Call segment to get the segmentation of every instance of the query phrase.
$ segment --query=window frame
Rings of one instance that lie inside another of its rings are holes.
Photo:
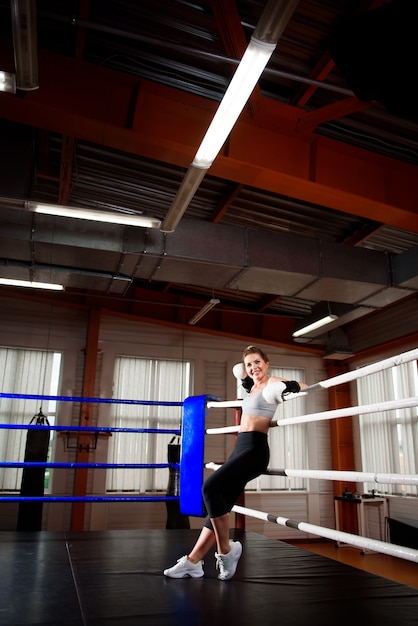
[[[7,346],[0,346],[0,364],[5,359],[4,365],[0,368],[3,373],[1,385],[4,394],[41,395],[58,396],[63,365],[63,351],[48,349],[23,348]],[[0,420],[2,424],[18,425],[34,423],[32,420],[37,417],[39,413],[46,417],[51,426],[55,424],[57,420],[58,404],[56,400],[39,400],[20,398],[2,398],[0,400]],[[2,460],[6,462],[24,462],[28,429],[13,429],[1,428],[0,433],[0,452]],[[6,467],[0,469],[0,493],[15,493],[20,491],[23,472],[23,468]],[[45,468],[45,492],[50,493],[52,478],[51,469]],[[55,431],[50,430],[50,434],[47,458],[47,462],[51,461]],[[31,375],[34,367],[40,367],[39,377]]]
[[[381,412],[377,411],[369,414],[360,414],[358,419],[360,439],[360,451],[362,471],[393,474],[416,474],[418,467],[418,407],[410,407]],[[411,361],[357,380],[357,396],[359,405],[371,404],[388,401],[400,400],[404,398],[418,396],[418,370],[417,361]],[[378,491],[386,495],[399,495],[418,496],[418,487],[414,485],[386,484],[379,484]],[[376,483],[363,482],[364,490],[376,490]]]
[[[151,403],[166,402],[182,402],[189,395],[193,385],[193,365],[191,361],[171,358],[124,355],[115,355],[113,369],[113,395],[118,398],[128,397],[133,400],[147,401],[151,404],[113,404],[110,409],[109,420],[110,427],[131,428],[181,429],[182,406],[163,406]],[[173,438],[173,434],[159,433],[140,433],[136,435],[124,433],[113,433],[108,446],[108,463],[143,463],[150,464],[167,463],[168,455],[168,446]],[[122,493],[139,494],[166,492],[168,477],[167,469],[161,468],[133,469],[111,468],[106,472],[105,493]],[[138,377],[141,368],[145,378],[142,385],[133,389],[130,381]],[[168,369],[172,369],[174,378],[166,384],[162,384],[164,375]],[[123,364],[132,370],[128,373],[123,371]]]

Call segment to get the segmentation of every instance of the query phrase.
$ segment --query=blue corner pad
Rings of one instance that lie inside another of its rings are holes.
[[[203,482],[204,466],[205,422],[207,411],[207,400],[219,400],[213,396],[204,395],[200,396],[194,396],[186,398],[183,404],[183,411],[180,468],[180,510],[182,514],[202,517],[206,515],[201,492]]]

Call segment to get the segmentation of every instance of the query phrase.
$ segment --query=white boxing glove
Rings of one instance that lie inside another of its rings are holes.
[[[240,381],[241,381],[246,378],[246,374],[243,363],[241,362],[234,365],[232,370],[235,377]]]
[[[275,382],[270,382],[266,385],[262,391],[262,395],[266,401],[271,404],[278,404],[283,402],[282,394],[286,389],[286,384],[280,380]]]
[[[246,372],[242,362],[233,366],[233,373],[237,380],[241,382],[243,387],[248,394],[251,390],[254,384],[254,382],[252,378],[246,374]]]

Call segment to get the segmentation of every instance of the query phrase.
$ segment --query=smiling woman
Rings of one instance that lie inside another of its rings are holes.
[[[203,577],[203,559],[209,550],[216,545],[215,557],[219,571],[218,579],[227,580],[234,576],[242,551],[241,542],[229,540],[229,514],[248,482],[258,477],[266,471],[270,457],[267,435],[277,408],[283,401],[283,395],[286,391],[288,382],[281,378],[269,376],[269,359],[262,349],[250,345],[244,350],[241,363],[233,367],[234,376],[244,379],[249,376],[248,386],[251,394],[243,401],[241,423],[234,450],[226,462],[203,483],[202,492],[208,518],[192,551],[179,559],[176,565],[164,571],[165,575],[173,578],[196,577]],[[292,381],[292,388],[307,386]],[[264,395],[268,390],[267,399]]]

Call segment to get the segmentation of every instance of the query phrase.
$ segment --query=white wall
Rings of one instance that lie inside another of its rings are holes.
[[[116,355],[126,355],[191,360],[194,365],[194,395],[211,394],[226,400],[236,399],[236,384],[231,372],[233,364],[237,362],[246,344],[241,341],[108,316],[101,317],[99,355],[95,395],[105,398],[112,397],[113,362]],[[0,298],[0,344],[4,346],[52,349],[63,352],[63,372],[60,395],[81,395],[85,343],[89,315],[83,310],[61,308]],[[247,494],[247,506],[299,521],[335,528],[332,485],[330,481],[311,480],[309,492],[253,493]],[[99,503],[86,506],[85,530],[152,528],[165,528],[166,518],[165,503]],[[305,380],[309,385],[327,377],[322,360],[314,356],[261,345],[266,351],[273,366],[303,368],[306,373]],[[329,422],[310,423],[308,432],[309,448],[310,469],[330,469],[331,456]],[[64,503],[44,504],[44,530],[70,530],[72,505]],[[302,538],[303,534],[296,530],[247,518],[246,528],[279,539]],[[205,460],[219,460],[221,455],[226,457],[232,449],[234,439],[229,435],[207,436],[205,447]],[[51,488],[54,494],[72,495],[74,470],[54,470]],[[62,401],[59,406],[58,423],[78,425],[78,406]],[[209,412],[207,427],[232,424],[233,412],[229,409],[214,409]],[[4,504],[0,517],[0,530],[14,530],[17,506]],[[105,471],[89,471],[89,492],[103,495],[105,487]],[[327,409],[327,392],[319,391],[307,397],[309,413]],[[55,461],[75,461],[75,450],[66,450],[64,438],[55,437]],[[90,462],[106,462],[108,438],[100,437],[95,451],[90,452]],[[95,408],[94,423],[103,426],[108,426],[110,405],[100,404]],[[190,518],[192,528],[198,528],[203,524],[201,518]],[[231,527],[235,517],[231,514]]]

